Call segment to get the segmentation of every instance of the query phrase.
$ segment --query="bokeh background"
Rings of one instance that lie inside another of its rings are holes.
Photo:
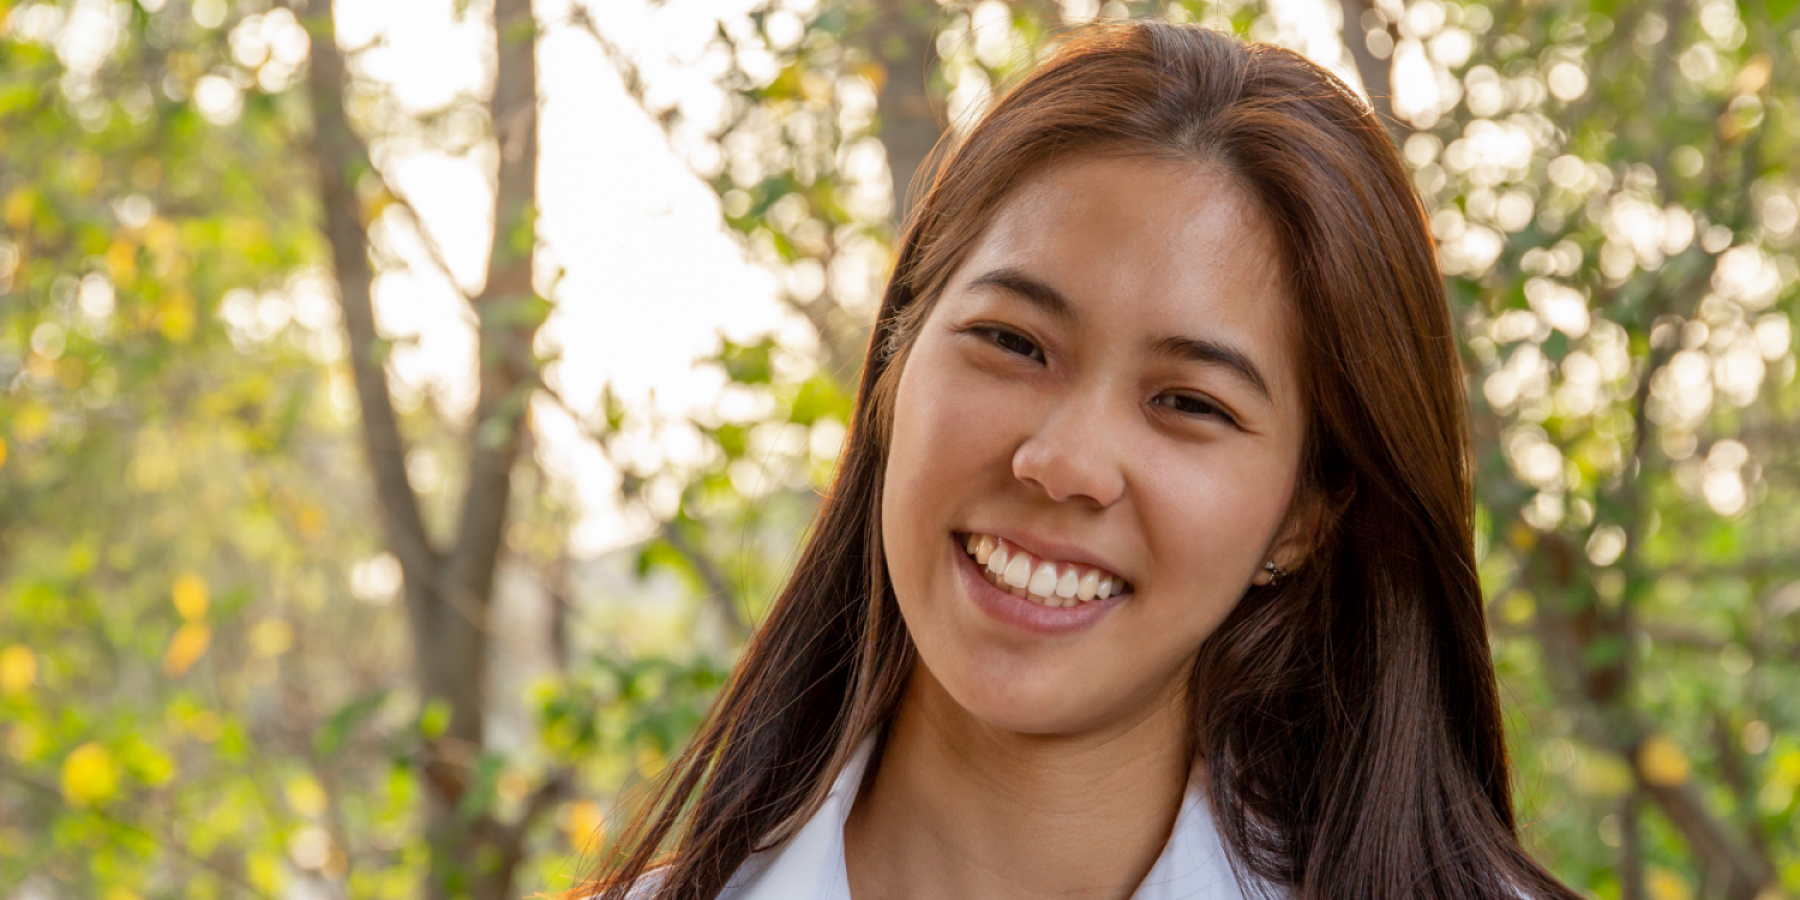
[[[1478,544],[1528,846],[1581,892],[1607,900],[1800,896],[1800,402],[1793,331],[1800,276],[1800,3],[1785,0],[639,0],[0,0],[0,898],[509,898],[570,888],[698,718],[781,580],[831,472],[893,238],[933,146],[965,127],[1060,29],[1096,17],[1154,16],[1209,25],[1303,51],[1373,98],[1425,197],[1461,336],[1479,464]]]

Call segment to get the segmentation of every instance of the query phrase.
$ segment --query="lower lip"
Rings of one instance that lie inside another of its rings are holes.
[[[1042,605],[999,588],[987,580],[982,570],[966,551],[961,538],[952,534],[950,544],[957,561],[957,569],[965,588],[980,610],[996,621],[1033,633],[1050,636],[1073,634],[1087,629],[1120,605],[1129,594],[1093,599],[1071,607],[1051,607]]]

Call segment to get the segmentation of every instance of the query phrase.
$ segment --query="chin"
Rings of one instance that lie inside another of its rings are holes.
[[[1091,695],[1091,683],[1083,686],[1073,677],[1021,677],[1016,667],[971,667],[961,669],[960,676],[949,680],[935,679],[945,695],[964,715],[988,727],[1014,733],[1046,736],[1076,734],[1092,730],[1109,717],[1108,712],[1116,712],[1117,705]]]

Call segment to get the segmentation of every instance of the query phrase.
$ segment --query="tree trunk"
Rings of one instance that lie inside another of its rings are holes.
[[[519,822],[503,824],[487,811],[487,798],[470,796],[484,744],[484,685],[487,669],[489,614],[529,395],[538,378],[531,342],[547,308],[532,285],[537,151],[536,23],[528,0],[495,0],[498,73],[490,110],[500,156],[486,284],[473,303],[479,319],[479,397],[466,439],[466,487],[448,551],[434,549],[406,474],[406,449],[386,382],[386,346],[375,330],[370,288],[374,277],[354,179],[377,176],[344,110],[347,67],[327,14],[317,16],[308,78],[314,121],[311,149],[362,414],[362,433],[387,544],[402,564],[416,684],[427,709],[443,712],[442,728],[423,738],[420,756],[425,792],[424,827],[431,861],[423,896],[431,899],[513,900],[513,873],[522,858],[526,828],[562,794],[567,783],[553,776],[532,796]],[[295,0],[297,11],[306,12],[307,0]]]
[[[1353,59],[1364,89],[1377,116],[1391,133],[1397,132],[1400,123],[1394,118],[1391,79],[1391,48],[1387,58],[1377,57],[1369,48],[1368,35],[1362,24],[1362,16],[1373,9],[1372,0],[1340,0],[1343,19],[1342,38]],[[1397,33],[1392,23],[1386,26],[1391,45],[1397,42]]]
[[[931,63],[935,50],[935,27],[940,7],[929,0],[881,0],[866,40],[883,71],[878,98],[880,138],[885,148],[893,186],[895,226],[903,228],[911,212],[929,188],[931,172],[927,165],[944,132],[929,90]]]

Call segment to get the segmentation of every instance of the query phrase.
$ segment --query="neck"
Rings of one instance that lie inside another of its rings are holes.
[[[845,826],[846,864],[854,900],[1006,900],[1052,896],[1074,900],[1126,900],[1149,872],[1169,838],[1184,795],[1190,769],[1184,696],[1172,695],[1134,718],[1075,736],[1020,734],[977,721],[958,705],[921,664],[914,672],[889,728],[878,768],[853,806]]]

